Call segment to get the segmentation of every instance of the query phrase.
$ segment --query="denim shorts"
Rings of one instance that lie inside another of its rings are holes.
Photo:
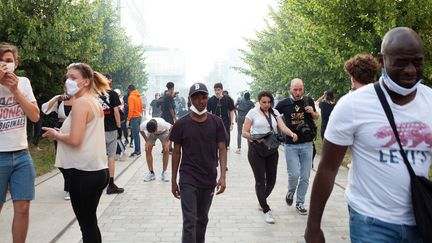
[[[11,194],[12,200],[33,200],[35,196],[35,172],[34,168],[33,161],[28,150],[19,150],[21,151],[7,152],[0,152],[0,205],[4,204],[6,200],[7,189],[9,188]]]
[[[374,243],[378,242],[383,243],[421,243],[423,242],[419,233],[416,226],[401,225],[384,222],[375,218],[363,215],[359,213],[350,207],[349,206],[350,228],[350,237],[352,243]]]

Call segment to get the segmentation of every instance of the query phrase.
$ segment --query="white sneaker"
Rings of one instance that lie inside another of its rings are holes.
[[[119,156],[119,161],[125,161],[127,159],[127,155],[124,151],[120,157]]]
[[[64,199],[66,200],[70,200],[70,196],[69,192],[66,191],[65,194]]]
[[[265,222],[269,224],[274,224],[275,222],[275,221],[272,215],[272,211],[271,210],[269,211],[268,212],[264,214]]]
[[[147,182],[154,180],[155,180],[155,174],[151,172],[147,172],[149,173],[144,177],[144,181]]]
[[[163,173],[162,171],[161,180],[165,182],[169,182],[170,181],[168,173],[165,171]]]
[[[241,149],[239,147],[235,152],[236,154],[240,154],[241,153]]]
[[[120,160],[120,156],[121,155],[117,154],[115,156],[115,161],[119,161]]]

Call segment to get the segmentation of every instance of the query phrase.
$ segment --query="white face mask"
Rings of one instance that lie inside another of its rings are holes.
[[[193,105],[191,105],[190,110],[196,114],[200,116],[206,113],[207,113],[207,109],[205,109],[202,111],[198,111],[198,109]]]
[[[65,81],[66,91],[67,95],[71,97],[75,95],[80,89],[78,86],[78,85],[79,84],[74,81],[70,79],[68,79]]]
[[[410,94],[416,90],[418,86],[422,81],[423,80],[419,80],[413,87],[409,88],[405,88],[399,85],[393,81],[387,73],[386,69],[385,68],[385,61],[383,64],[384,66],[382,74],[382,79],[383,81],[390,90],[400,95],[405,96],[409,95]]]
[[[10,62],[6,63],[7,68],[10,73],[13,73],[15,69],[15,63],[13,62]]]

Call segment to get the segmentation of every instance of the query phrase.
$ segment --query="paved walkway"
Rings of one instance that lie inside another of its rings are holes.
[[[213,203],[210,211],[206,242],[242,242],[246,243],[285,242],[304,242],[303,235],[307,217],[297,214],[294,207],[288,207],[284,199],[287,189],[287,176],[283,148],[280,151],[277,183],[268,201],[272,209],[277,224],[271,225],[265,223],[262,212],[258,211],[258,203],[255,195],[253,174],[247,160],[247,149],[244,141],[244,148],[241,154],[235,154],[233,149],[228,152],[227,190],[222,194],[214,197]],[[98,210],[100,226],[104,242],[180,242],[182,224],[180,201],[174,198],[171,193],[171,183],[160,181],[161,166],[161,148],[159,144],[154,150],[156,180],[151,182],[144,182],[143,178],[147,171],[144,155],[134,161],[130,160],[118,162],[116,174],[121,174],[116,181],[117,185],[125,187],[125,193],[117,195],[103,195]],[[63,200],[62,184],[63,180],[60,174],[56,171],[38,178],[37,197],[31,206],[31,222],[27,242],[80,242],[81,235],[69,201]],[[343,187],[346,183],[347,169],[341,168],[336,183],[342,187],[336,185],[330,198],[323,219],[323,229],[328,242],[349,242],[347,205],[343,197]],[[0,242],[11,242],[10,228],[12,216],[12,205],[10,201],[5,204],[0,217]],[[312,184],[316,172],[312,172],[310,184]],[[308,192],[306,206],[309,205],[310,194]],[[236,143],[233,137],[232,145]]]

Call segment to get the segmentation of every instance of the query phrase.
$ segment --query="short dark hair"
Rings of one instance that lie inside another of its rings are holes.
[[[376,59],[372,55],[368,54],[358,54],[345,62],[344,67],[345,71],[351,76],[358,82],[363,84],[367,84],[375,82],[376,76],[380,67],[380,65]]]
[[[244,94],[244,99],[246,100],[250,100],[250,94],[251,93],[247,92],[245,93]]]
[[[151,119],[146,125],[146,128],[149,133],[153,133],[156,132],[157,126],[157,121],[155,119]]]
[[[223,89],[223,87],[222,83],[215,83],[214,85],[214,89],[218,88]]]
[[[334,99],[334,93],[333,89],[328,89],[326,92],[326,100],[329,101],[330,101]]]
[[[168,82],[166,85],[166,87],[168,90],[174,88],[174,83],[172,82]]]
[[[112,79],[112,78],[111,74],[107,73],[105,73],[104,76],[108,79]]]
[[[132,91],[136,89],[134,85],[130,84],[127,89],[130,91]]]

